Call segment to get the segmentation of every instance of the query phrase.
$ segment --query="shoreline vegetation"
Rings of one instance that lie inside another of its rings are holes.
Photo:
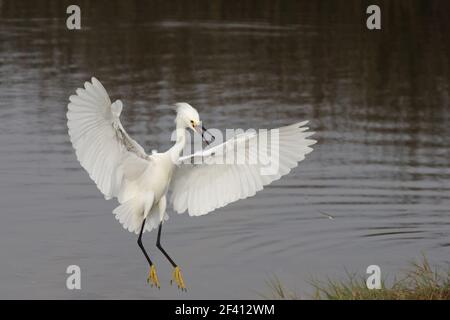
[[[386,281],[382,280],[382,289],[368,289],[366,285],[366,278],[363,276],[347,273],[347,278],[343,280],[336,280],[328,278],[321,281],[315,280],[309,281],[315,291],[313,295],[304,295],[300,296],[297,292],[293,292],[284,285],[276,275],[266,281],[269,290],[269,294],[259,294],[262,298],[269,299],[279,299],[294,300],[303,299],[326,300],[450,300],[450,266],[445,270],[430,265],[427,259],[424,256],[420,262],[412,262],[408,268],[394,279],[391,284],[386,284]]]

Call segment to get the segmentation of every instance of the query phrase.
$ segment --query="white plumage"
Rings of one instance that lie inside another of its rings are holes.
[[[147,154],[141,146],[127,134],[120,121],[122,103],[119,99],[112,104],[105,89],[97,79],[92,78],[91,82],[85,82],[85,89],[76,89],[76,95],[71,95],[67,114],[70,139],[76,151],[77,158],[106,199],[117,198],[120,204],[113,212],[127,230],[138,233],[144,220],[147,231],[157,227],[161,221],[168,218],[166,211],[166,194],[171,191],[170,199],[176,212],[181,213],[188,211],[191,216],[203,215],[232,202],[252,196],[265,186],[285,175],[312,151],[311,145],[316,142],[308,138],[313,132],[306,132],[306,121],[270,131],[271,134],[277,134],[279,138],[276,149],[269,144],[267,153],[260,151],[262,136],[256,133],[246,133],[236,136],[222,144],[184,157],[180,157],[186,141],[186,128],[202,133],[202,126],[197,111],[187,103],[177,103],[176,132],[177,140],[173,147],[163,153],[154,152]],[[258,162],[218,164],[214,161],[225,157],[236,150],[244,150],[244,159],[258,159]],[[268,174],[261,174],[268,155],[277,153],[279,160],[277,170]],[[190,164],[188,160],[195,160],[199,158],[205,160],[200,164]],[[251,143],[257,146],[256,151],[250,147]]]
[[[291,169],[297,166],[298,162],[304,159],[305,155],[312,151],[311,146],[315,141],[307,138],[314,133],[306,131],[306,121],[277,129],[279,137],[278,148],[278,167],[276,171],[264,174],[264,166],[262,162],[270,162],[271,144],[267,143],[267,149],[260,148],[261,137],[257,134],[252,132],[239,135],[220,145],[192,155],[180,158],[180,162],[193,158],[202,158],[204,164],[182,164],[176,171],[172,184],[172,193],[171,198],[175,211],[182,213],[188,210],[190,216],[197,216],[206,214],[216,209],[238,200],[253,196],[265,186],[289,173]],[[226,164],[227,153],[236,154],[238,150],[244,153],[245,163],[239,163],[235,155],[236,163]],[[253,158],[257,163],[250,162],[251,152],[254,152]],[[252,142],[256,147],[252,150],[250,146]],[[275,133],[270,131],[268,136]]]

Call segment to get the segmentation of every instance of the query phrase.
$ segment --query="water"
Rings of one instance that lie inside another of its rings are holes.
[[[68,32],[65,28],[65,2],[40,1],[31,7],[22,2],[1,1],[0,12],[0,298],[258,298],[257,292],[267,293],[265,282],[273,273],[299,294],[310,293],[309,278],[343,277],[345,269],[363,274],[370,263],[380,265],[383,275],[394,275],[423,253],[435,264],[446,266],[449,260],[450,153],[449,84],[450,77],[447,2],[397,2],[383,7],[383,32],[370,32],[364,29],[364,8],[360,1],[337,1],[322,5],[305,1],[211,2],[196,1],[190,6],[178,2],[139,8],[112,1],[81,2],[83,31]],[[182,267],[189,290],[185,295],[170,287],[171,268],[154,246],[156,233],[145,234],[144,242],[157,266],[162,287],[159,292],[146,285],[147,266],[133,235],[123,230],[111,213],[116,201],[105,201],[76,159],[68,138],[65,117],[68,96],[93,74],[101,80],[113,97],[124,101],[123,123],[131,135],[148,149],[166,150],[173,127],[173,114],[162,105],[185,100],[198,108],[206,126],[220,129],[273,127],[308,118],[319,142],[313,153],[290,174],[252,198],[238,202],[198,219],[169,212],[170,218],[163,235],[164,246]],[[82,273],[82,291],[68,291],[65,286],[67,265],[80,265]]]

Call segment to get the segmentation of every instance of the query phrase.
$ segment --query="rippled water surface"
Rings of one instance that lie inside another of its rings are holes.
[[[308,292],[310,277],[343,276],[346,269],[363,274],[369,264],[379,264],[384,275],[396,273],[406,267],[409,261],[425,253],[433,263],[446,266],[449,260],[450,152],[449,85],[450,81],[448,1],[419,2],[397,1],[383,7],[383,31],[369,32],[364,27],[364,8],[359,1],[336,1],[331,6],[309,1],[212,2],[208,4],[200,1],[167,4],[157,1],[152,6],[110,1],[82,2],[82,31],[68,31],[65,27],[65,2],[40,1],[29,7],[24,2],[0,1],[0,298],[258,298],[257,292],[267,292],[265,282],[273,273],[298,293]],[[65,115],[69,95],[93,74],[101,80],[113,98],[124,101],[123,122],[129,133],[148,150],[169,148],[173,126],[173,114],[163,105],[184,100],[197,107],[209,128],[267,128],[308,119],[318,141],[314,152],[290,174],[252,198],[237,202],[199,219],[170,212],[162,239],[166,248],[181,266],[190,291],[183,295],[169,285],[171,268],[154,246],[156,233],[145,234],[144,243],[156,262],[163,288],[158,292],[146,285],[147,265],[136,243],[136,236],[123,230],[111,213],[117,202],[105,200],[77,161],[68,138]],[[67,265],[80,265],[82,273],[82,291],[68,291],[65,287]]]

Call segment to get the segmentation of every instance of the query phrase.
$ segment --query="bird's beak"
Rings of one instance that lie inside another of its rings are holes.
[[[202,124],[198,124],[200,125],[195,126],[195,131],[201,135],[202,136],[202,140],[208,145],[210,145],[215,139],[215,138]],[[210,136],[209,137],[207,140],[206,134]]]

